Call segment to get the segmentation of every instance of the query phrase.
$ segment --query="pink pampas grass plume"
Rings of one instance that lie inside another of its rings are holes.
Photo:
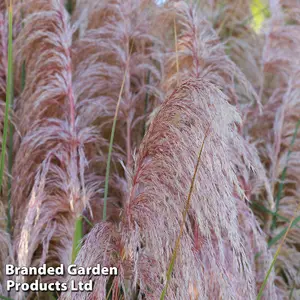
[[[16,56],[17,68],[20,72],[23,62],[26,61],[26,84],[17,104],[16,113],[19,118],[18,126],[21,136],[14,163],[13,174],[12,198],[15,242],[14,247],[17,264],[21,266],[38,266],[46,262],[49,266],[56,266],[61,263],[67,266],[71,261],[73,232],[76,219],[88,205],[89,199],[99,190],[99,185],[88,168],[89,155],[101,140],[96,129],[85,121],[78,112],[77,96],[74,91],[72,79],[72,36],[75,29],[70,26],[67,13],[61,0],[51,1],[28,1],[24,4],[26,8],[30,8],[24,22],[24,27],[16,42],[17,52]],[[57,280],[55,277],[47,276],[42,279],[44,282]],[[32,280],[32,278],[19,278],[19,280]],[[20,293],[19,298],[25,297]]]
[[[251,85],[245,76],[233,61],[226,55],[225,48],[210,22],[197,6],[183,1],[177,1],[173,4],[171,4],[169,9],[173,12],[173,18],[175,21],[175,28],[177,32],[177,46],[173,54],[169,56],[166,73],[166,78],[167,90],[175,86],[177,81],[183,80],[190,77],[204,77],[219,86],[229,98],[231,102],[239,107],[243,103],[238,100],[237,91],[241,94],[245,94],[257,101],[256,93]],[[179,73],[178,75],[176,69],[179,66]],[[168,17],[172,17],[171,12]]]
[[[145,122],[148,115],[161,101],[162,95],[159,87],[161,78],[161,56],[162,42],[154,35],[156,7],[154,1],[138,0],[130,0],[126,1],[105,1],[101,2],[87,1],[79,1],[73,15],[85,20],[79,24],[78,37],[74,44],[75,69],[74,76],[74,87],[81,102],[80,111],[83,117],[88,114],[96,126],[100,128],[102,136],[109,140],[111,132],[112,123],[123,80],[124,78],[124,86],[121,97],[114,139],[114,149],[112,158],[111,179],[109,185],[108,218],[117,219],[121,208],[124,196],[128,191],[126,180],[127,173],[131,171],[135,149],[139,147],[144,133]],[[95,156],[91,165],[101,177],[105,172],[107,147],[102,147],[100,155]],[[95,222],[102,220],[102,208],[103,196],[92,200],[93,216],[88,216]],[[85,103],[94,103],[87,107]]]
[[[173,271],[167,297],[169,299],[182,299],[191,293],[191,288],[195,287],[200,298],[207,299],[222,297],[229,299],[254,299],[256,294],[255,273],[245,251],[245,247],[238,222],[238,206],[233,193],[234,189],[241,197],[243,193],[235,173],[235,156],[242,157],[247,167],[251,165],[241,137],[237,133],[237,125],[241,120],[234,107],[228,103],[228,99],[214,84],[204,79],[186,81],[165,100],[153,120],[141,145],[135,163],[129,191],[119,224],[101,223],[90,232],[77,258],[76,263],[85,267],[98,263],[109,266],[119,266],[119,277],[112,278],[112,295],[116,297],[121,287],[126,299],[131,299],[135,295],[149,299],[158,299],[166,280],[166,273],[178,234],[184,208],[198,153],[206,131],[210,128],[201,159],[201,165],[198,173],[178,256]],[[73,294],[72,299],[105,299],[108,278],[91,277],[95,282],[94,291],[90,293]],[[79,281],[89,279],[83,276],[69,279]],[[72,294],[65,293],[60,299],[70,299]]]

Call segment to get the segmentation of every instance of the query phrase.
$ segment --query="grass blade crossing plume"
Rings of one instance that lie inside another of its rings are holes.
[[[180,226],[180,232],[176,240],[175,248],[174,248],[170,263],[168,269],[166,277],[166,284],[162,292],[160,299],[163,300],[165,297],[170,280],[173,270],[175,261],[179,250],[180,241],[183,233],[183,228],[185,225],[188,210],[189,210],[191,198],[193,191],[194,186],[197,173],[201,161],[201,157],[205,142],[205,141],[207,137],[209,128],[208,129],[205,134],[204,137],[198,156],[197,161],[194,172],[191,182],[190,188],[186,204],[184,208],[181,225]],[[180,68],[177,68],[177,73],[179,69]]]
[[[283,245],[285,242],[291,228],[300,210],[300,205],[299,205],[296,210],[295,215],[291,220],[289,223],[288,227],[287,227],[284,235],[278,247],[268,271],[263,282],[258,294],[257,299],[258,300],[260,300],[262,297],[263,293],[271,272],[276,262],[278,255],[279,255]]]
[[[167,98],[154,118],[140,147],[132,179],[132,185],[129,191],[119,226],[109,222],[97,224],[89,235],[75,262],[86,267],[96,263],[119,266],[120,275],[114,278],[114,286],[120,286],[129,299],[137,293],[143,293],[147,297],[158,299],[164,286],[165,276],[179,230],[186,197],[194,169],[195,160],[207,128],[212,122],[210,136],[206,143],[206,150],[203,154],[203,166],[195,182],[195,191],[192,196],[191,203],[181,241],[181,251],[175,264],[167,296],[171,299],[182,298],[190,294],[190,288],[196,284],[200,297],[214,297],[222,293],[229,297],[233,296],[236,290],[235,284],[239,281],[239,291],[254,295],[252,272],[248,265],[241,242],[238,226],[236,201],[233,196],[234,187],[239,185],[235,176],[229,146],[233,139],[243,148],[235,130],[234,122],[239,122],[239,117],[234,108],[228,104],[227,99],[214,85],[204,80],[191,80],[186,82]],[[94,291],[89,296],[106,297],[106,279],[94,277],[95,283]],[[233,273],[228,277],[228,266],[224,261],[230,261],[229,265]],[[229,250],[227,243],[235,250],[230,254],[224,254]],[[119,291],[114,288],[112,292],[114,297]],[[194,235],[194,229],[199,233],[197,240]],[[75,280],[86,280],[83,276]],[[221,171],[227,169],[227,175]],[[68,299],[67,293],[62,299]]]
[[[168,75],[166,83],[168,88],[173,85],[177,75],[172,76],[177,56],[181,67],[180,72],[181,79],[191,76],[196,77],[203,77],[215,83],[222,88],[229,98],[232,104],[236,104],[244,117],[250,104],[240,106],[241,102],[239,98],[245,95],[256,100],[256,107],[261,107],[253,88],[241,71],[229,58],[225,53],[225,50],[212,26],[205,16],[198,11],[197,6],[189,5],[183,2],[179,2],[174,5],[173,10],[177,15],[178,23],[178,45],[179,53],[174,53],[168,62],[166,70]],[[259,248],[264,254],[259,263],[259,267],[255,267],[255,263],[251,258],[253,270],[255,268],[257,272],[256,279],[258,284],[263,278],[263,272],[268,267],[268,263],[271,259],[270,255],[267,251],[267,245],[258,229],[258,225],[247,204],[242,197],[235,194],[237,203],[239,210],[239,219],[241,228],[241,235],[243,235],[243,244],[246,245],[247,252],[247,256],[251,257],[253,251],[256,252]],[[253,181],[253,172],[246,167],[245,162],[239,155],[234,161],[241,186],[244,189],[248,200],[251,196],[251,187],[262,186],[266,186],[268,193],[268,198],[272,199],[264,170],[256,153],[255,147],[244,140],[243,143],[245,153],[252,154],[247,156],[251,161],[251,165],[256,168],[255,180]],[[272,280],[267,289],[270,297],[274,296],[275,291]],[[238,129],[242,133],[242,126]],[[254,104],[251,100],[250,107]],[[236,148],[233,144],[231,148]]]

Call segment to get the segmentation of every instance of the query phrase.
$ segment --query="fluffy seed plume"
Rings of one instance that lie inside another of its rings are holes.
[[[67,265],[71,262],[72,242],[75,220],[87,205],[89,200],[98,188],[92,174],[88,174],[87,184],[85,184],[85,172],[88,160],[88,154],[93,152],[94,145],[100,141],[93,127],[87,125],[78,112],[78,104],[72,81],[72,36],[74,29],[70,26],[67,13],[61,0],[51,1],[31,1],[26,3],[30,8],[24,22],[24,27],[16,42],[17,55],[16,53],[17,69],[20,73],[23,62],[26,61],[26,83],[25,88],[18,101],[16,111],[18,118],[21,137],[14,162],[12,195],[15,247],[18,266],[38,266],[46,262],[49,266],[56,266],[60,263]],[[55,277],[44,277],[43,281],[55,281]],[[19,278],[19,280],[33,280],[31,279]],[[25,295],[19,294],[20,299]]]
[[[173,17],[175,21],[176,30],[178,35],[177,50],[173,55],[169,57],[166,74],[167,74],[166,82],[168,91],[172,87],[176,86],[176,82],[191,77],[204,77],[219,86],[229,98],[232,104],[238,105],[242,104],[238,99],[235,80],[239,85],[239,93],[246,94],[250,94],[252,99],[256,100],[256,94],[251,85],[241,71],[235,64],[226,54],[224,46],[206,16],[202,14],[200,9],[195,5],[186,3],[185,1],[179,1],[169,5],[174,14]],[[178,64],[179,70],[179,75],[175,70]],[[172,14],[167,15],[172,16]]]
[[[139,150],[129,191],[122,214],[120,224],[116,226],[110,223],[102,223],[92,230],[75,263],[86,267],[96,262],[103,264],[119,266],[120,274],[117,278],[112,278],[112,293],[114,298],[121,288],[129,300],[137,293],[141,298],[143,294],[148,299],[158,299],[165,283],[166,273],[178,234],[184,208],[198,153],[206,131],[210,127],[202,156],[202,160],[197,177],[177,260],[175,265],[167,295],[168,299],[181,299],[195,292],[202,299],[224,297],[228,299],[242,299],[247,296],[254,300],[255,292],[254,272],[245,253],[238,224],[238,210],[234,192],[242,193],[235,172],[234,159],[236,155],[243,157],[246,165],[249,163],[243,143],[236,131],[236,126],[241,120],[234,107],[229,104],[227,98],[215,85],[204,79],[186,81],[164,102],[152,122]],[[73,294],[74,300],[82,297],[102,299],[106,297],[106,287],[107,279],[92,277],[95,281],[95,291],[89,294]],[[241,152],[232,154],[232,143]],[[70,295],[64,294],[61,299],[69,299]],[[88,280],[84,277],[76,277],[75,280]]]
[[[78,30],[79,37],[74,44],[75,61],[74,86],[81,101],[80,112],[83,116],[89,114],[95,124],[101,128],[102,135],[109,140],[111,132],[112,123],[118,100],[121,100],[117,116],[116,130],[114,136],[112,161],[110,173],[112,175],[109,183],[108,204],[108,218],[116,218],[128,189],[126,185],[126,173],[131,170],[135,148],[139,146],[144,133],[145,120],[149,112],[160,102],[162,97],[158,88],[161,77],[160,69],[161,65],[159,51],[162,46],[160,40],[151,32],[155,25],[152,19],[156,12],[156,7],[153,1],[139,0],[128,0],[124,1],[107,1],[96,3],[92,1],[78,2],[74,13],[87,21],[81,23]],[[107,148],[105,147],[92,164],[101,177],[105,168]],[[99,215],[102,219],[102,200],[100,196],[92,201],[93,222],[100,221]],[[87,108],[86,103],[94,103]],[[120,163],[121,159],[124,163],[122,167]],[[124,173],[124,166],[128,170]]]

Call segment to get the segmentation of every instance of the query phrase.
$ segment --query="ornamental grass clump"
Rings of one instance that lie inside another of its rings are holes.
[[[172,0],[161,1],[149,0],[17,0],[0,2],[0,122],[1,170],[0,217],[0,299],[127,299],[179,299],[298,299],[300,287],[299,254],[299,148],[300,128],[299,93],[299,5],[297,1],[253,0],[243,1],[221,0],[190,1]],[[6,263],[24,267],[56,266],[74,264],[84,267],[118,267],[118,275],[100,276],[93,274],[31,276],[21,275],[8,277],[4,272]],[[59,282],[68,285],[68,291],[8,291],[5,286],[8,278],[25,284],[40,281],[44,284]],[[93,290],[74,291],[73,286],[93,281]]]

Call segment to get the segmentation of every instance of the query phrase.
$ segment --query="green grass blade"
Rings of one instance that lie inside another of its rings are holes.
[[[288,228],[284,228],[283,230],[268,242],[268,246],[269,248],[271,247],[279,241],[285,234]],[[300,216],[299,216],[293,220],[291,227],[292,228],[296,226],[299,221],[300,223]]]
[[[14,300],[14,299],[0,295],[0,299],[7,300]]]
[[[275,213],[277,214],[279,207],[279,203],[282,197],[283,190],[284,186],[284,179],[285,181],[288,165],[289,159],[292,152],[292,148],[296,140],[298,132],[300,125],[300,118],[296,124],[295,130],[291,141],[287,156],[286,161],[286,165],[282,173],[278,192],[276,197],[275,206]],[[272,228],[273,230],[276,226],[276,214],[273,218],[272,224]]]
[[[260,300],[262,297],[264,289],[267,283],[269,277],[274,266],[278,256],[279,256],[281,249],[292,226],[295,222],[299,221],[300,216],[297,217],[297,215],[299,211],[300,205],[296,208],[295,216],[291,219],[291,220],[288,227],[286,229],[283,237],[280,243],[274,256],[271,264],[268,270],[261,287],[258,294],[257,299],[258,300]]]
[[[22,65],[21,78],[21,90],[23,91],[25,86],[26,74],[25,63],[24,61]]]
[[[75,223],[75,227],[73,239],[72,258],[72,262],[73,264],[75,260],[80,249],[81,241],[83,237],[83,220],[85,220],[91,227],[95,226],[83,215],[79,216],[81,217],[78,217]]]
[[[26,70],[25,68],[26,66],[24,61],[22,65],[21,76],[21,91],[23,91],[25,86],[26,74]],[[22,24],[22,28],[24,28],[24,12],[23,7],[22,5],[21,7],[21,14]],[[23,0],[21,2],[23,6],[23,1]]]
[[[80,249],[80,245],[83,235],[82,217],[83,216],[81,216],[77,218],[75,225],[74,235],[73,240],[72,260],[72,262],[73,264],[75,260]]]
[[[174,30],[174,39],[175,45],[176,61],[176,69],[177,83],[178,85],[178,81],[179,67],[179,61],[178,50],[178,46],[177,29],[176,22],[176,18],[175,15],[173,20]]]
[[[9,173],[8,180],[8,202],[7,221],[7,231],[10,235],[11,234],[12,228],[10,211],[11,209],[11,194],[12,178],[11,178],[13,162],[13,142],[14,126],[12,122],[10,122],[9,127],[9,140],[8,159],[8,175]]]
[[[47,294],[50,300],[54,300],[58,299],[58,298],[54,296],[53,292],[47,292]]]
[[[11,190],[12,182],[11,184],[12,179],[11,174],[12,176],[13,156],[13,142],[14,130],[14,126],[12,122],[10,122],[9,127],[9,138],[8,159],[8,175],[9,173],[8,182],[8,196],[9,210],[10,212],[11,202]],[[25,78],[26,76],[25,63],[24,61],[22,65],[21,76],[21,91],[23,91],[25,86]],[[11,234],[11,221],[9,216],[7,224],[7,232]],[[22,29],[24,26],[24,16],[23,7],[21,7],[21,9]],[[15,95],[12,95],[11,104],[11,108],[13,108],[14,96]],[[23,4],[23,1],[20,2]],[[10,215],[9,213],[8,211],[8,215]],[[13,92],[13,87],[12,90]]]
[[[268,209],[262,205],[257,203],[252,203],[251,206],[252,208],[256,208],[261,211],[269,214],[273,216],[276,216],[277,218],[287,222],[289,222],[289,219],[279,214],[277,214],[274,212]],[[300,230],[300,226],[296,224],[295,227],[299,228]]]
[[[94,227],[94,225],[86,216],[82,215],[82,217],[89,226]]]
[[[129,59],[128,59],[125,70],[120,90],[117,103],[114,117],[113,122],[110,139],[108,155],[107,162],[105,178],[104,196],[103,213],[103,221],[106,221],[107,207],[107,202],[108,192],[109,182],[110,168],[111,160],[113,145],[115,131],[118,113],[123,91],[125,84],[126,76],[129,64]],[[133,48],[133,42],[132,42],[129,53],[129,57],[130,56]]]
[[[254,259],[256,260],[262,255],[262,251],[261,251],[257,253],[256,252]]]
[[[110,139],[108,155],[107,162],[105,180],[104,196],[103,215],[103,221],[106,221],[107,205],[108,190],[109,182],[110,168],[111,160],[113,145],[115,131],[116,127],[117,117],[118,115],[121,98],[122,93],[124,88],[126,75],[125,71],[121,87],[117,104],[114,117],[113,122]]]
[[[287,230],[287,228],[284,228],[280,233],[270,240],[269,240],[268,244],[268,248],[272,247],[275,244],[284,236]],[[298,216],[298,217],[294,219],[292,223],[291,228],[295,227],[299,228],[300,227],[296,224],[300,222],[300,216]],[[262,252],[257,252],[255,256],[255,259],[259,258],[261,256]]]
[[[205,141],[208,135],[208,130],[207,130],[204,137],[199,153],[197,161],[191,183],[187,200],[183,213],[182,212],[183,217],[180,228],[180,232],[177,238],[175,245],[174,251],[172,255],[168,270],[167,271],[167,276],[166,274],[167,279],[166,284],[161,294],[160,299],[160,300],[164,300],[167,292],[167,290],[171,277],[178,251],[179,250],[180,242],[182,236],[187,214],[190,204],[192,194],[197,173],[200,163]]]
[[[12,6],[9,7],[8,19],[9,23],[8,40],[8,67],[7,74],[6,95],[6,102],[5,109],[4,124],[3,135],[2,148],[0,166],[0,193],[2,190],[3,176],[4,172],[5,158],[6,151],[7,135],[9,120],[9,112],[11,107],[12,93],[12,87],[13,89],[12,80],[13,71],[12,56]]]
[[[293,294],[295,289],[296,283],[297,282],[294,282],[293,287],[291,289],[289,296],[289,300],[292,300]],[[297,278],[300,272],[300,267],[297,272],[296,277]]]
[[[4,172],[5,164],[6,151],[7,141],[7,136],[9,124],[9,114],[11,109],[11,105],[13,97],[13,49],[12,40],[13,30],[12,26],[13,18],[13,11],[12,4],[11,1],[8,10],[8,63],[6,89],[6,102],[5,109],[4,122],[2,142],[2,148],[0,162],[0,195],[2,191],[2,189]],[[8,200],[7,217],[7,229],[10,233],[11,223],[10,210],[11,204]]]
[[[149,98],[149,94],[148,90],[147,90],[145,98],[144,114],[146,116],[148,109]],[[143,129],[142,136],[143,138],[146,132],[146,118],[144,124]],[[146,81],[148,85],[150,82],[150,71],[148,71],[147,77],[147,81]]]

